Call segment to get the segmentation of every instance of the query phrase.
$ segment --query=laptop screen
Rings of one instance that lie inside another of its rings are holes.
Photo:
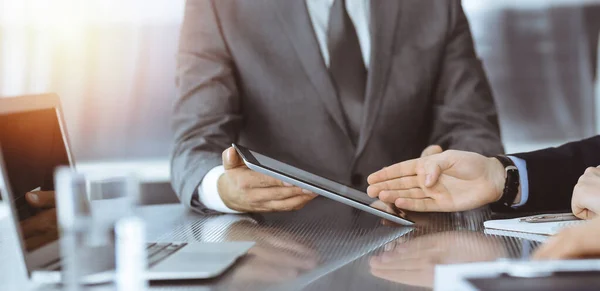
[[[5,170],[13,195],[14,203],[19,222],[20,232],[27,252],[33,251],[58,239],[58,231],[55,204],[53,200],[54,183],[53,178],[54,169],[61,165],[70,165],[66,146],[61,131],[59,117],[57,109],[43,109],[33,111],[0,114],[0,144],[5,163]],[[37,200],[25,194],[33,191],[40,191]]]

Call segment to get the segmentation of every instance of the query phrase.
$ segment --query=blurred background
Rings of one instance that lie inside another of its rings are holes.
[[[140,169],[145,180],[164,184],[168,190],[168,161],[171,143],[170,120],[171,105],[175,96],[175,56],[185,0],[0,0],[0,96],[56,92],[61,96],[74,156],[80,167],[113,169],[126,167]],[[462,0],[470,21],[478,52],[483,61],[498,104],[504,140],[508,152],[532,150],[594,135],[600,131],[600,94],[598,76],[600,20],[600,0]]]

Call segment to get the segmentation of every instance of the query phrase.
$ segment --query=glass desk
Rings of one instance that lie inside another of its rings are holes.
[[[208,280],[151,283],[151,290],[377,290],[428,290],[434,285],[434,265],[485,261],[492,261],[502,258],[526,258],[539,243],[532,241],[511,237],[488,235],[483,233],[483,221],[491,217],[490,210],[483,209],[461,213],[433,214],[421,214],[416,217],[418,226],[411,228],[383,225],[379,218],[324,198],[317,198],[301,210],[296,212],[253,215],[200,216],[177,204],[147,206],[139,208],[139,214],[148,222],[147,233],[149,241],[213,241],[236,240],[258,242],[247,255],[221,276]],[[113,290],[114,286],[102,285],[88,288],[92,290]],[[9,263],[3,259],[0,265],[4,271]],[[35,290],[50,290],[52,286],[43,286]],[[3,276],[9,273],[1,271],[0,282]],[[111,203],[105,199],[102,204]]]

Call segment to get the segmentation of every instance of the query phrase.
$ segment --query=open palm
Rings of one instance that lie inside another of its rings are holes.
[[[503,167],[499,162],[475,153],[456,151],[447,151],[440,154],[396,164],[375,173],[369,177],[370,186],[367,193],[372,197],[379,197],[383,202],[394,203],[398,208],[415,211],[438,211],[442,212],[459,211],[473,209],[498,200],[503,182]]]

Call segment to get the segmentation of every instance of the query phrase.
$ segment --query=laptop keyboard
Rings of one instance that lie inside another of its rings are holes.
[[[187,245],[187,243],[148,243],[146,248],[147,254],[147,260],[149,268],[155,265],[161,261],[165,259]],[[49,263],[45,269],[56,271],[60,271],[62,268],[61,263],[58,259],[56,261]]]
[[[149,243],[147,246],[147,252],[148,266],[151,267],[161,261],[165,259],[187,245],[187,243]]]

